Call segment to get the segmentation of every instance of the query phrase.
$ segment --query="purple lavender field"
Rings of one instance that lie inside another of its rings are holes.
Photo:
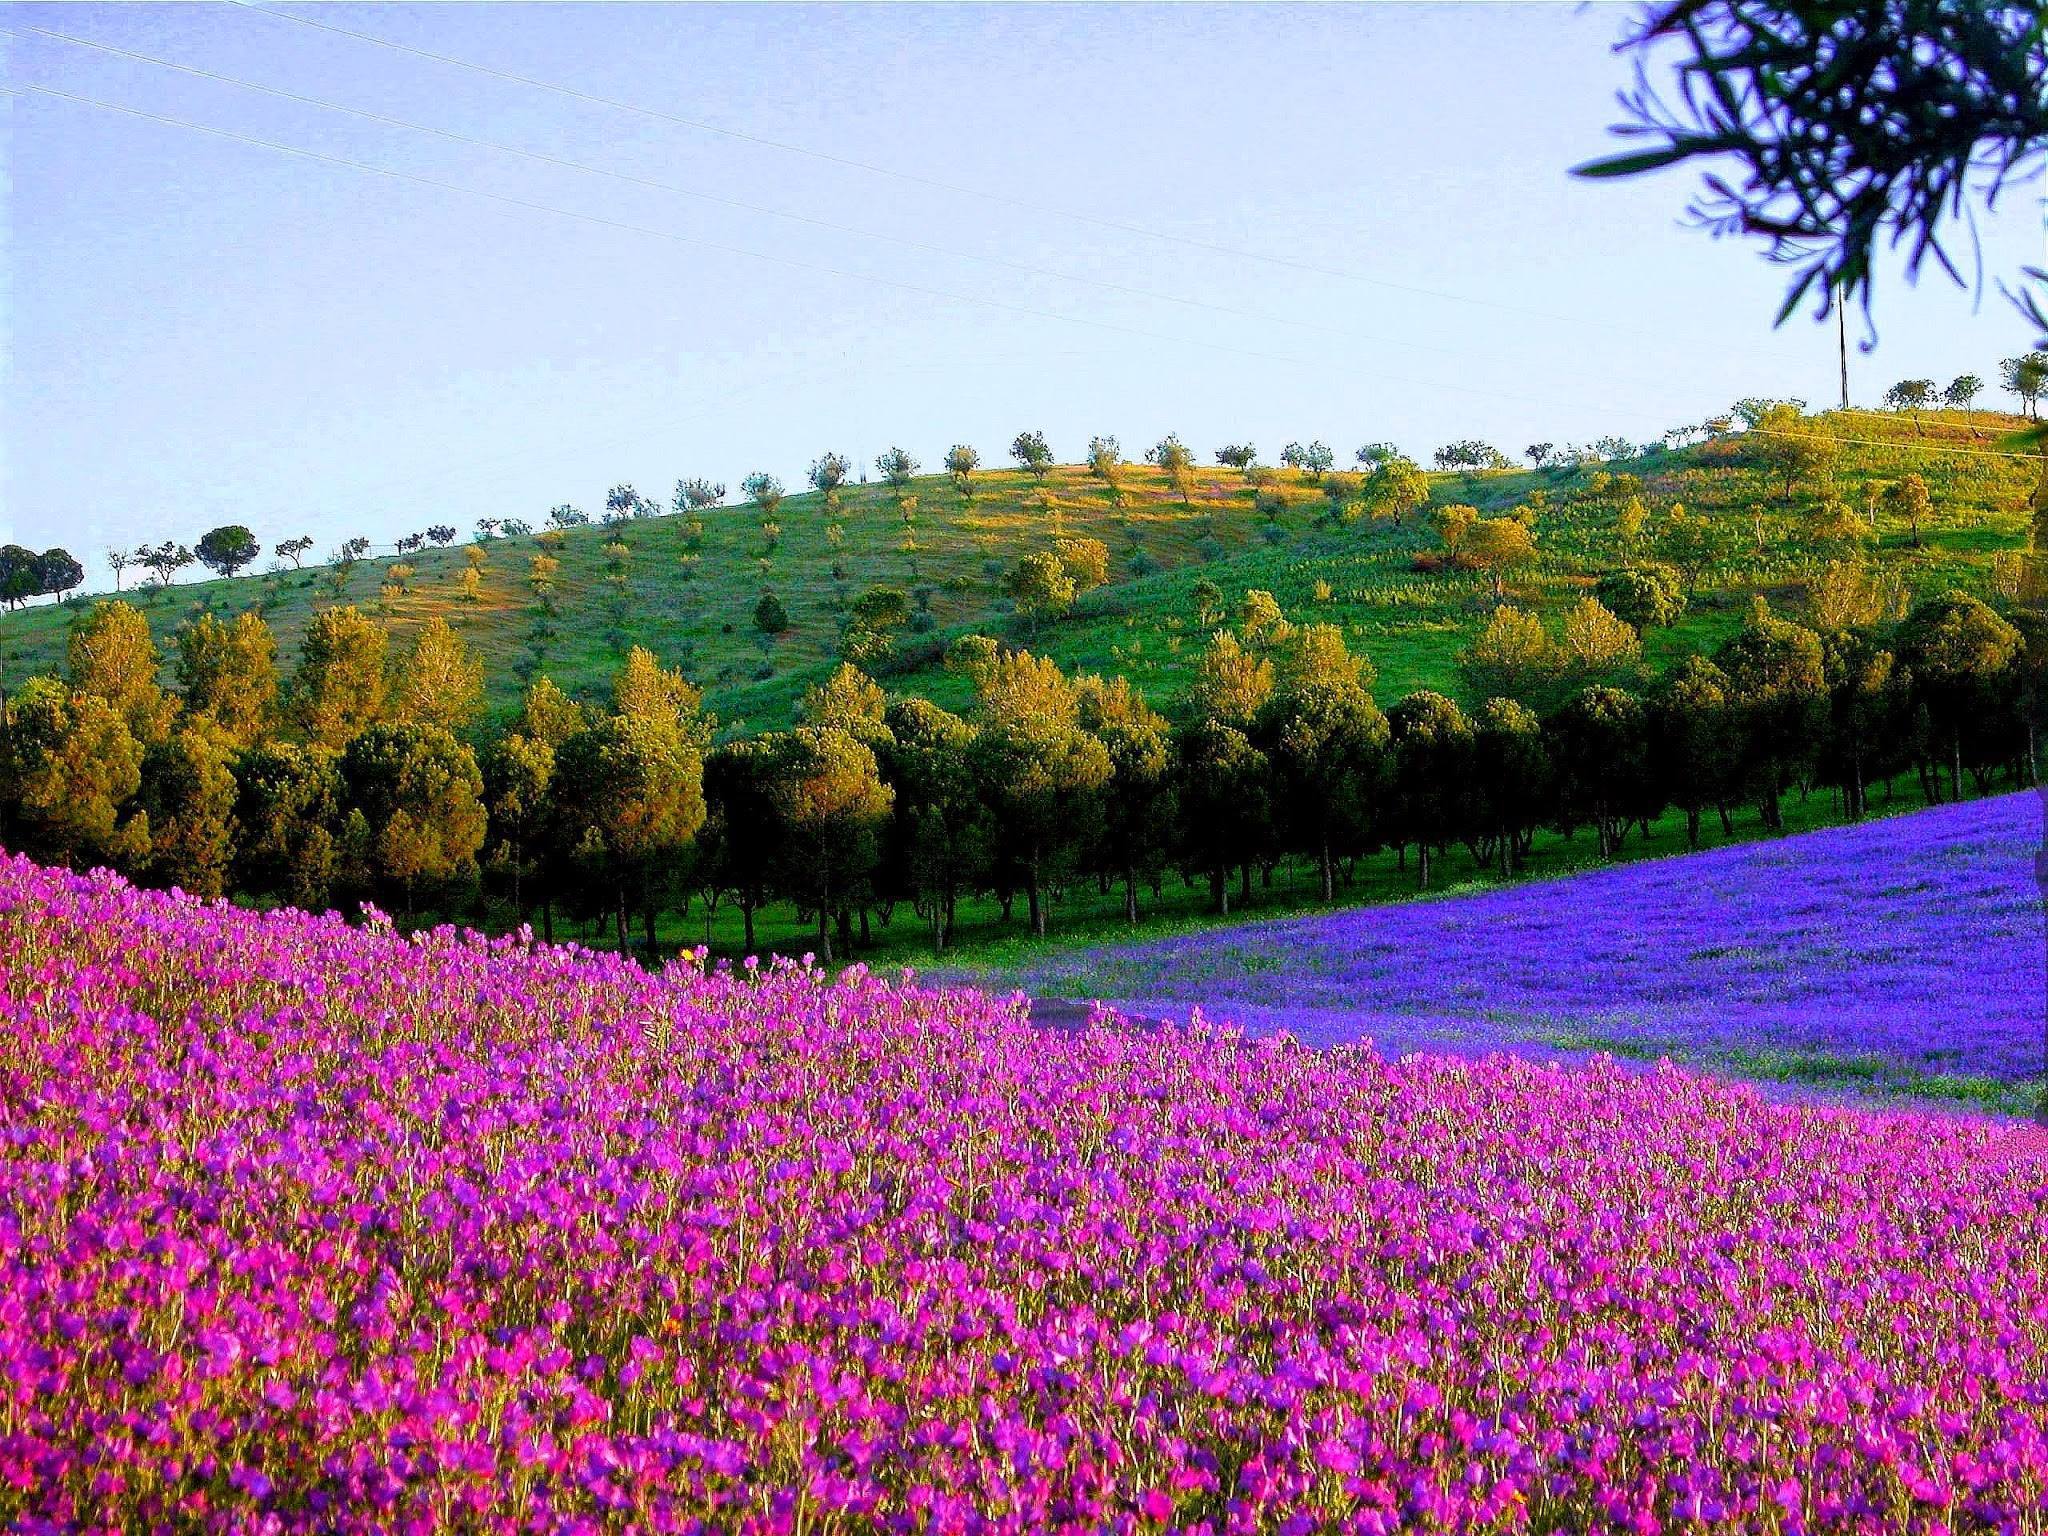
[[[1371,1040],[1382,1050],[1598,1052],[1696,1061],[1751,1076],[1954,1098],[2010,1109],[2027,1101],[2022,1085],[2039,1074],[2048,983],[2042,907],[2033,869],[2043,830],[2039,799],[2023,793],[1517,887],[1074,952],[1035,966],[1020,979],[1035,995],[1097,998],[1139,1014],[1184,1018],[1192,1008],[1260,1034],[1284,1029],[1313,1044]]]

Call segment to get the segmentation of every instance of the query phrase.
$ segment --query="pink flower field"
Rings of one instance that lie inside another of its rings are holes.
[[[1014,1001],[798,969],[643,972],[613,956],[225,908],[2,860],[0,896],[0,1525],[16,1530],[1422,1531],[2028,1532],[2048,1529],[2048,1150],[2033,1129],[1960,1119],[1779,1106],[1700,1075],[1328,1051],[1210,1031],[1035,1030]]]

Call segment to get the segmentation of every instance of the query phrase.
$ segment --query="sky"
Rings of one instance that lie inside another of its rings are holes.
[[[106,587],[105,550],[244,522],[262,539],[390,540],[431,523],[543,515],[563,500],[594,510],[621,480],[665,502],[678,477],[774,472],[793,488],[826,449],[866,462],[899,443],[932,468],[956,441],[999,463],[1019,429],[1041,428],[1063,460],[1112,433],[1132,458],[1170,431],[1201,453],[1249,439],[1270,463],[1287,441],[1394,442],[1423,460],[1444,441],[1649,440],[1754,394],[1835,400],[1835,322],[1772,325],[1787,276],[1749,246],[1685,226],[1691,176],[1575,181],[1568,168],[1602,153],[1630,65],[1612,50],[1633,12],[1618,6],[1043,7],[535,5],[1,5],[0,196],[0,539],[70,548]],[[1872,351],[1851,350],[1852,399],[1873,405],[1898,377],[1985,376],[2033,338],[1989,280],[2042,256],[2038,182],[1980,221],[1984,291],[1885,273]],[[489,75],[285,18],[308,18],[498,71]],[[289,100],[107,49],[292,93]]]

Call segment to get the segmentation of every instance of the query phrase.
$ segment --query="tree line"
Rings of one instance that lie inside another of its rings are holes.
[[[808,692],[790,729],[723,740],[697,689],[642,648],[629,651],[607,697],[579,700],[537,677],[509,719],[483,721],[483,668],[446,621],[431,619],[395,654],[386,627],[350,606],[318,611],[287,674],[262,617],[200,614],[175,632],[166,662],[144,614],[122,600],[99,601],[73,620],[65,674],[33,677],[0,703],[0,840],[46,863],[112,866],[143,883],[313,907],[372,901],[402,911],[538,922],[548,938],[564,916],[653,954],[662,916],[737,908],[751,953],[757,913],[784,901],[813,927],[822,956],[844,955],[907,907],[943,949],[961,902],[986,895],[1044,934],[1056,895],[1079,880],[1120,892],[1130,920],[1178,876],[1226,913],[1290,859],[1313,869],[1326,901],[1372,856],[1389,854],[1424,887],[1452,849],[1506,875],[1520,866],[1539,830],[1589,835],[1607,857],[1675,807],[1696,846],[1703,818],[1749,804],[1778,828],[1786,795],[1826,789],[1852,818],[1908,774],[1928,802],[2034,779],[2041,640],[1965,593],[1929,597],[1895,620],[1852,615],[1819,630],[1773,614],[1762,600],[1725,644],[1635,684],[1490,674],[1503,688],[1470,711],[1440,692],[1416,691],[1382,710],[1371,665],[1334,626],[1290,621],[1270,594],[1252,591],[1210,635],[1193,687],[1169,716],[1123,678],[1066,674],[1049,659],[973,634],[951,644],[945,665],[972,683],[974,705],[958,715],[922,698],[893,698],[850,663]]]

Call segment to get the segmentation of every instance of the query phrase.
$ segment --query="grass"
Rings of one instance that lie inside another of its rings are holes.
[[[919,479],[910,523],[885,486],[849,486],[832,516],[816,493],[789,497],[775,515],[781,539],[770,549],[753,509],[740,505],[704,513],[700,539],[682,516],[568,530],[559,551],[557,634],[537,664],[575,695],[599,697],[626,644],[643,644],[697,680],[727,733],[784,726],[803,691],[836,666],[845,605],[873,584],[923,594],[929,628],[900,634],[896,659],[878,670],[890,689],[963,708],[968,688],[938,664],[948,638],[979,629],[1046,653],[1066,667],[1124,674],[1169,707],[1189,683],[1205,639],[1192,591],[1206,578],[1234,602],[1249,588],[1270,589],[1293,618],[1336,624],[1376,665],[1383,701],[1422,687],[1462,694],[1454,658],[1482,628],[1492,605],[1489,581],[1473,572],[1420,573],[1415,558],[1438,548],[1425,518],[1324,527],[1321,491],[1287,474],[1276,485],[1287,506],[1270,522],[1255,509],[1255,489],[1233,470],[1201,470],[1186,506],[1151,468],[1130,466],[1124,507],[1082,468],[1056,468],[1042,486],[1016,470],[978,474],[971,504],[943,476]],[[362,562],[338,594],[327,570],[285,571],[174,586],[139,598],[162,639],[194,611],[262,608],[288,661],[311,613],[338,599],[385,612],[399,640],[430,615],[450,619],[485,661],[491,706],[505,711],[517,700],[535,604],[526,580],[534,538],[489,543],[477,603],[461,600],[459,547],[403,556],[415,574],[388,602],[378,592],[394,556]],[[1938,510],[1915,548],[1906,529],[1883,524],[1874,557],[1914,593],[1989,587],[1994,556],[2023,546],[2033,467],[2024,460],[1944,455],[1934,448],[1990,448],[2012,418],[1931,413],[1916,433],[1905,417],[1855,414],[1843,431],[1879,445],[1846,447],[1835,487],[1842,500],[1860,507],[1865,484],[1917,469],[1927,480]],[[1646,637],[1649,664],[1715,645],[1739,624],[1754,592],[1795,613],[1815,558],[1797,534],[1816,497],[1806,488],[1784,501],[1775,479],[1745,462],[1739,443],[1721,442],[1610,466],[1639,476],[1653,514],[1675,502],[1716,515],[1729,545],[1678,626]],[[1537,528],[1543,563],[1514,582],[1514,601],[1554,615],[1585,593],[1599,572],[1649,551],[1624,547],[1615,527],[1618,502],[1593,492],[1594,469],[1432,476],[1432,499],[1502,512],[1541,490],[1549,500]],[[1000,573],[1059,534],[1101,539],[1111,550],[1111,580],[1063,620],[1035,630],[1016,618],[1000,590]],[[0,617],[0,664],[9,678],[61,666],[71,607],[45,604]],[[755,633],[752,608],[763,590],[775,590],[790,611],[791,629],[773,641]],[[603,546],[616,537],[630,547],[620,608]],[[1751,508],[1762,507],[1763,545],[1758,547]]]

